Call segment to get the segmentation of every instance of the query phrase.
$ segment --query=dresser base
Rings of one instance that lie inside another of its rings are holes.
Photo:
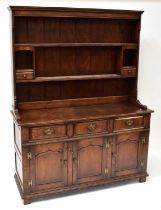
[[[56,195],[71,192],[77,192],[87,190],[93,188],[103,187],[109,185],[121,182],[126,182],[124,181],[139,179],[140,184],[141,183],[146,181],[146,177],[149,175],[146,173],[136,173],[138,174],[134,174],[126,176],[117,177],[111,178],[107,180],[103,180],[95,182],[88,183],[80,185],[75,185],[67,187],[62,188],[58,188],[46,190],[34,192],[29,193],[25,194],[23,193],[18,179],[16,173],[14,176],[15,180],[17,185],[22,199],[23,199],[24,205],[30,204],[34,198],[35,201],[35,199],[47,196]]]

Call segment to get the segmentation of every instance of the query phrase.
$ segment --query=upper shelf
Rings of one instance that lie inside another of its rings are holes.
[[[80,46],[85,47],[87,46],[92,47],[112,47],[112,46],[116,47],[121,46],[119,47],[124,47],[132,49],[137,49],[138,45],[139,44],[133,43],[29,43],[25,44],[15,44],[14,47],[15,45],[15,50],[32,50],[32,48],[37,47],[82,47]]]
[[[135,77],[134,75],[122,76],[124,75],[114,74],[96,74],[94,75],[78,75],[70,76],[72,75],[68,76],[62,76],[46,77],[37,77],[34,79],[29,79],[25,80],[25,78],[23,81],[23,79],[15,81],[18,83],[31,82],[33,83],[34,82],[56,81],[62,81],[79,80],[87,80],[100,79],[121,78]]]

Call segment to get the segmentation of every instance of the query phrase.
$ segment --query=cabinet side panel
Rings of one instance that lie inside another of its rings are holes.
[[[21,153],[21,128],[15,124],[14,123],[15,135],[15,144],[20,153]]]
[[[23,182],[22,169],[22,160],[20,154],[19,156],[17,152],[15,152],[15,166],[16,172],[19,182],[20,180],[21,187]]]

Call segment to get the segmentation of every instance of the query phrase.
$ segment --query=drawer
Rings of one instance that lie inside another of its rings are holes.
[[[34,74],[32,69],[30,70],[17,70],[16,73],[16,80],[32,80],[34,78]]]
[[[119,118],[114,120],[114,131],[122,130],[126,129],[130,129],[143,128],[144,126],[144,117],[142,116],[138,116],[136,117],[131,117],[123,118]]]
[[[121,71],[121,75],[126,76],[136,76],[136,67],[130,66],[125,66],[127,67],[123,67]]]
[[[103,120],[104,121],[93,121],[87,122],[77,123],[75,126],[74,131],[74,135],[77,135],[92,134],[106,132],[107,130],[107,121]]]
[[[61,137],[65,137],[66,135],[66,126],[64,125],[56,125],[56,126],[40,127],[31,128],[30,131],[30,135],[31,139],[41,139],[48,138]]]

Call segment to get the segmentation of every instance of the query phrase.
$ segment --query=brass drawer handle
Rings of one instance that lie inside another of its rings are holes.
[[[96,128],[97,127],[96,124],[91,123],[88,127],[88,130],[91,132],[93,132]]]
[[[44,132],[46,135],[50,135],[54,134],[55,131],[54,128],[48,128],[44,130]]]
[[[131,126],[133,125],[134,121],[132,120],[127,120],[126,123],[126,125]]]
[[[23,76],[25,80],[27,77],[27,75],[25,74]]]
[[[128,70],[129,75],[131,72],[132,74],[132,70]]]

